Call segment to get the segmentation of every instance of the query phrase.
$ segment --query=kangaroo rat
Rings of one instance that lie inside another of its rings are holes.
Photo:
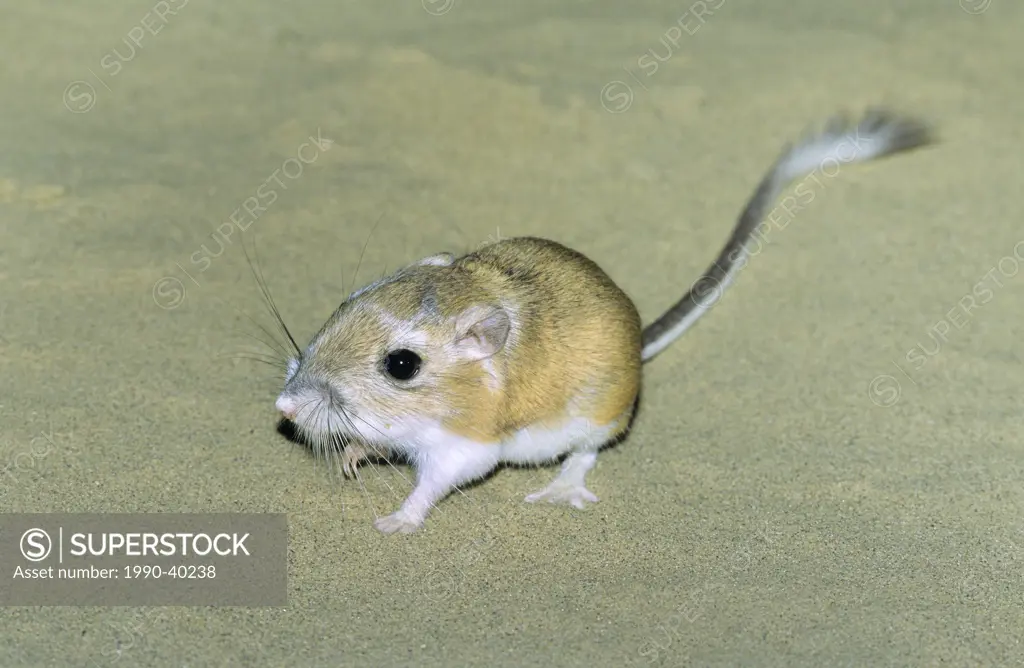
[[[423,525],[432,507],[458,487],[483,477],[503,463],[538,464],[554,462],[567,454],[557,478],[524,500],[569,504],[579,508],[598,499],[584,483],[601,447],[624,436],[637,402],[642,365],[662,351],[707,312],[748,259],[746,244],[785,186],[829,162],[863,162],[932,143],[931,131],[923,122],[874,109],[852,124],[833,118],[822,131],[786,146],[753,193],[721,253],[685,295],[645,329],[633,302],[600,267],[583,255],[553,241],[530,237],[502,240],[458,258],[447,252],[429,256],[350,294],[306,347],[290,360],[276,408],[305,436],[321,443],[347,443],[346,466],[354,465],[370,450],[404,456],[416,471],[416,486],[396,512],[376,520],[375,527],[385,533],[411,533]]]

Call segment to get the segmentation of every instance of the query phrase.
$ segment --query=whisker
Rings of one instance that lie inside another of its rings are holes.
[[[387,458],[384,457],[385,462],[406,482],[411,485],[413,484],[411,480]],[[349,414],[350,417],[355,417],[372,429],[384,436],[384,434],[378,429],[369,423],[364,419],[357,415]]]
[[[355,286],[357,283],[358,272],[361,266],[362,261],[369,242],[375,230],[384,216],[384,212],[382,212],[375,223],[367,237],[362,248],[353,277],[352,285]]]
[[[328,388],[328,396],[326,402],[327,431],[322,435],[327,457],[328,479],[331,481],[332,487],[336,485],[337,480],[333,477],[337,472],[338,465],[337,458],[337,446],[331,422],[333,411],[333,398],[331,390]]]
[[[372,451],[373,455],[387,463],[394,468],[384,451],[365,439],[360,439],[360,444]],[[359,433],[343,405],[339,405],[339,418],[346,426],[348,430],[354,433]],[[367,464],[371,466],[379,481],[395,496],[395,490],[380,473],[375,463],[367,460]],[[357,480],[362,484],[357,467],[355,471]]]
[[[392,495],[401,498],[400,496],[391,484],[382,476],[376,463],[372,461],[365,462],[372,468],[379,482],[385,486]],[[372,445],[363,443],[372,450],[375,456],[394,468],[383,452]]]
[[[287,355],[280,347],[272,345],[264,339],[248,332],[240,331],[239,333],[265,346],[275,353],[274,358],[283,366],[287,360]]]
[[[263,344],[276,353],[283,363],[290,357],[287,350],[274,335],[261,324],[246,313],[240,313],[250,321],[269,338],[269,341],[263,338],[249,332],[240,329],[236,330],[239,333]]]
[[[287,327],[278,309],[263,275],[259,260],[255,236],[253,242],[255,262],[251,259],[243,242],[243,249],[251,270],[259,288],[260,289],[269,308],[277,323],[292,345],[297,355],[301,355],[301,351],[290,331]]]
[[[328,437],[332,439],[339,459],[342,455],[343,451],[352,441],[334,430],[331,426],[330,421],[332,415],[338,419],[349,432],[356,433],[346,415],[343,405],[335,400],[333,389],[328,389],[328,395],[332,409],[328,415]],[[374,506],[368,491],[358,471],[358,466],[355,466],[353,472],[355,479],[366,502],[374,517],[379,517],[377,510]]]
[[[211,295],[213,299],[223,306],[229,307],[233,310],[240,316],[248,320],[252,323],[265,334],[266,334],[275,345],[272,345],[266,341],[240,329],[234,330],[244,335],[252,337],[276,351],[280,353],[283,359],[287,359],[289,356],[286,349],[282,345],[275,336],[260,323],[247,313],[241,310],[233,304],[228,304],[215,295]]]
[[[320,435],[317,433],[312,434],[313,438],[309,438],[310,434],[307,432],[303,432],[304,440],[307,441],[314,455],[314,471],[316,471],[321,455],[321,451],[322,447]],[[315,401],[319,401],[318,405],[312,409],[311,421],[315,422],[319,415],[319,410],[323,400],[309,399],[296,408],[296,414],[299,414],[304,409]]]
[[[374,504],[366,486],[363,481],[360,475],[358,475],[358,468],[355,474],[355,478],[361,493],[366,502],[367,506],[371,511],[374,518],[379,518],[380,514]],[[380,477],[378,472],[378,478]]]
[[[223,306],[232,308],[241,316],[248,319],[269,336],[272,341],[278,345],[273,345],[265,340],[246,331],[239,329],[233,328],[236,333],[246,336],[254,340],[267,347],[278,356],[278,365],[283,366],[287,356],[280,344],[272,334],[250,316],[233,305],[229,305],[215,295],[210,295],[213,299]]]
[[[318,398],[316,401],[316,405],[313,410],[313,414],[311,422],[315,425],[319,425],[323,413],[326,409],[326,404],[323,398]],[[317,432],[322,455],[326,456],[325,444],[322,431],[318,430]]]
[[[362,495],[371,511],[376,518],[377,514],[376,510],[373,506],[371,499],[363,482],[359,475],[357,466],[353,466],[353,475]],[[344,450],[350,443],[349,439],[345,438],[340,435],[334,435],[333,439],[337,450],[339,459],[343,456]],[[340,416],[335,415],[341,420]]]
[[[261,357],[259,353],[253,353],[249,354],[228,354],[218,355],[219,358],[253,361],[268,365],[274,367],[280,367],[280,363],[278,360]]]

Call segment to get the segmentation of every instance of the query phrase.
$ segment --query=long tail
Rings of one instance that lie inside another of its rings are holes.
[[[840,116],[830,119],[822,131],[804,138],[785,147],[746,205],[729,239],[715,260],[682,298],[642,331],[642,360],[646,362],[665,349],[688,329],[715,304],[746,262],[749,255],[747,244],[783,190],[795,179],[808,176],[829,162],[842,163],[865,162],[933,143],[935,139],[930,127],[920,120],[899,116],[884,110],[873,109],[867,112],[855,125]]]

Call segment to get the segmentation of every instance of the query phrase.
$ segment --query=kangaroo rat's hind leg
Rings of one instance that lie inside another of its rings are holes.
[[[621,433],[627,424],[630,416],[629,412],[609,424],[598,426],[587,420],[583,429],[577,424],[571,424],[563,435],[566,440],[565,450],[570,454],[565,460],[557,477],[544,488],[525,497],[525,501],[529,503],[544,501],[555,504],[571,505],[582,510],[587,503],[594,503],[599,501],[598,497],[586,488],[586,476],[596,463],[598,450]]]
[[[586,474],[591,470],[596,462],[597,454],[595,450],[578,450],[571,453],[563,463],[561,471],[557,477],[544,488],[525,497],[525,502],[534,503],[540,501],[546,501],[550,503],[571,505],[582,510],[587,502],[594,503],[599,501],[598,497],[586,488],[585,481]]]

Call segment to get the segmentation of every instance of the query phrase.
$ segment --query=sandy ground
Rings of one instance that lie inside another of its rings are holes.
[[[1024,8],[1005,0],[834,3],[726,0],[701,24],[686,2],[295,3],[219,1],[57,3],[51,0],[7,6],[0,24],[2,105],[0,129],[0,463],[6,462],[0,504],[8,512],[287,512],[290,519],[289,605],[283,609],[6,608],[0,630],[0,666],[530,666],[802,666],[1011,665],[1021,661],[1024,448],[1020,404],[1023,281],[1018,271],[1024,198],[1020,184]],[[340,482],[274,428],[278,370],[241,358],[269,322],[236,231],[223,246],[209,235],[244,225],[285,319],[304,343],[349,288],[421,255],[520,234],[548,235],[590,254],[633,296],[647,321],[678,297],[718,249],[754,184],[783,142],[835,112],[879,103],[933,119],[943,140],[933,149],[819,177],[811,204],[780,226],[712,315],[646,369],[644,407],[629,441],[603,454],[589,484],[602,501],[584,512],[520,501],[556,471],[507,471],[442,503],[420,535],[384,538],[371,520],[396,508],[409,488],[409,469],[368,468],[359,482]],[[269,181],[277,201],[255,217],[242,204]],[[311,136],[333,141],[325,150],[305,148],[301,171],[290,161]]]

